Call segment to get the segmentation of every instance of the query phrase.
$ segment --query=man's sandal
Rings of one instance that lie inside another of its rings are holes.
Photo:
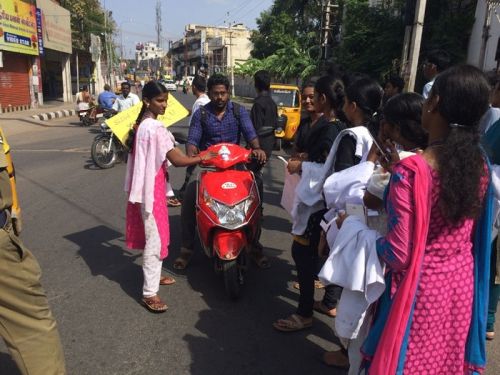
[[[309,321],[304,321],[300,316],[296,314],[292,314],[291,316],[285,319],[280,319],[273,323],[273,327],[278,330],[282,332],[294,332],[306,329],[312,327],[312,319]]]
[[[143,297],[141,301],[141,302],[145,308],[154,313],[161,313],[165,312],[168,308],[168,306],[162,301],[158,295],[155,295],[151,297]]]
[[[262,269],[267,269],[271,267],[270,263],[269,258],[259,251],[250,251],[250,256],[258,267]]]
[[[164,276],[160,278],[160,280],[159,284],[162,285],[171,285],[175,284],[176,280],[173,278],[169,276]]]
[[[184,270],[187,266],[189,263],[191,259],[193,254],[193,250],[190,250],[186,248],[181,248],[180,254],[174,261],[173,265],[174,269],[180,270]]]
[[[331,366],[341,368],[349,368],[349,359],[346,355],[342,350],[337,350],[339,351],[329,351],[324,353],[323,357],[323,361],[327,366]]]

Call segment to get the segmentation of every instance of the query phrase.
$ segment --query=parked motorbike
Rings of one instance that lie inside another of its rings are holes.
[[[247,253],[257,234],[258,224],[261,219],[260,198],[254,175],[243,166],[250,161],[251,151],[235,144],[221,143],[210,147],[200,154],[212,151],[217,152],[219,156],[201,163],[202,169],[198,178],[197,201],[196,205],[197,211],[196,215],[198,232],[201,244],[207,256],[214,259],[216,270],[222,273],[226,291],[230,298],[235,299],[239,297],[244,280],[244,273],[247,263]]]
[[[100,123],[101,133],[95,137],[91,147],[91,156],[94,163],[101,169],[107,169],[113,167],[117,162],[121,161],[126,162],[128,154],[128,151],[118,138],[114,134],[110,128],[104,123]]]

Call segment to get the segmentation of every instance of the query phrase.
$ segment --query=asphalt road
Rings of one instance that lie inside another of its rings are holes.
[[[288,315],[294,311],[298,295],[291,285],[296,277],[290,253],[291,240],[289,219],[279,203],[283,186],[283,164],[274,157],[265,171],[265,217],[262,241],[272,262],[271,269],[261,270],[251,266],[246,276],[244,294],[236,303],[227,299],[221,278],[214,274],[210,261],[201,251],[196,254],[189,268],[184,273],[173,270],[172,263],[178,253],[180,242],[180,208],[170,209],[171,237],[170,256],[164,261],[164,271],[177,279],[176,285],[160,288],[160,296],[170,305],[166,314],[154,315],[145,310],[138,302],[141,295],[142,277],[140,254],[126,250],[124,242],[125,208],[126,197],[123,188],[125,166],[120,164],[109,170],[96,169],[90,159],[90,147],[97,128],[81,128],[74,117],[49,121],[46,127],[23,121],[1,123],[13,149],[25,227],[22,238],[38,259],[44,272],[42,281],[58,323],[67,361],[68,374],[193,374],[197,375],[254,374],[344,374],[339,370],[325,367],[321,362],[323,351],[334,349],[336,341],[331,329],[333,320],[316,314],[313,329],[285,335],[276,331],[270,326],[274,320]],[[19,374],[4,346],[0,342],[0,375]],[[488,374],[500,374],[500,348],[497,340],[489,344],[490,358]],[[170,176],[174,188],[181,187],[185,169],[170,167]],[[190,95],[175,94],[189,109],[194,100]],[[188,124],[185,120],[172,128],[177,131],[185,131]]]

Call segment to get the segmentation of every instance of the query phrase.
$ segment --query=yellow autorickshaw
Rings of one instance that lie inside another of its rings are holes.
[[[301,109],[301,96],[299,87],[293,85],[279,84],[271,84],[270,89],[271,96],[278,108],[278,115],[279,123],[275,131],[276,142],[278,149],[281,149],[283,143],[288,143],[292,141],[300,123]]]

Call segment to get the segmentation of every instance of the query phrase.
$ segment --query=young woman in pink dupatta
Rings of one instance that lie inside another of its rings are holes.
[[[480,262],[481,246],[477,246],[477,229],[480,216],[483,224],[483,203],[488,208],[488,201],[484,199],[489,179],[487,166],[479,144],[478,123],[488,107],[489,86],[482,72],[471,66],[462,65],[453,67],[441,73],[436,79],[429,97],[424,104],[422,115],[422,125],[429,133],[429,145],[422,155],[416,155],[403,160],[393,167],[391,180],[385,202],[388,215],[388,233],[377,241],[377,252],[387,266],[386,291],[379,301],[373,325],[362,349],[366,359],[367,374],[383,375],[406,374],[480,374],[485,364],[484,351],[485,327],[487,292],[477,283],[485,285],[482,278],[489,270],[487,262]],[[393,152],[392,157],[397,159],[397,153]]]
[[[129,248],[143,250],[143,272],[144,276],[142,304],[151,312],[163,312],[167,310],[167,306],[158,295],[159,285],[170,285],[176,282],[169,276],[161,277],[162,261],[168,254],[168,247],[170,238],[166,190],[168,174],[167,167],[171,164],[178,167],[194,165],[204,160],[199,156],[188,157],[176,147],[174,137],[161,122],[157,120],[157,116],[165,113],[168,97],[168,90],[161,84],[151,80],[144,87],[142,93],[143,105],[137,120],[138,125],[137,129],[132,130],[127,142],[132,151],[128,160],[125,189],[129,194],[128,198],[126,220],[126,241]],[[212,158],[214,154],[206,154],[205,159]]]

